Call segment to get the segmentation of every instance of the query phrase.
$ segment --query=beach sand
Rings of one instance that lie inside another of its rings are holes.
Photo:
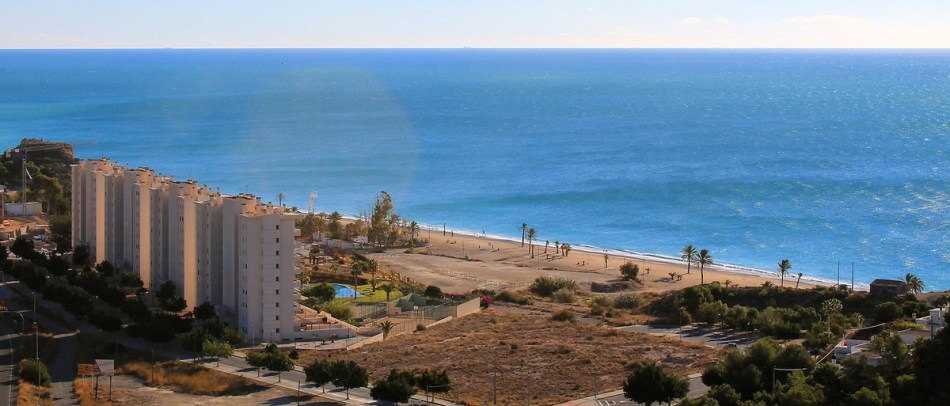
[[[560,254],[551,245],[545,250],[544,241],[535,245],[535,257],[531,258],[527,242],[522,248],[521,242],[455,232],[443,235],[441,230],[432,230],[430,244],[415,251],[427,254],[407,254],[405,249],[392,249],[384,253],[371,255],[384,267],[421,283],[439,286],[444,292],[464,292],[479,288],[499,290],[525,288],[538,276],[544,275],[569,278],[576,281],[581,289],[589,291],[592,282],[602,283],[621,280],[620,266],[629,260],[640,267],[639,277],[644,285],[638,291],[659,292],[679,289],[700,283],[700,269],[695,263],[687,274],[686,262],[610,253],[605,264],[604,253],[572,249],[567,256]],[[716,281],[741,286],[759,286],[770,279],[776,286],[781,284],[778,272],[768,273],[736,270],[715,265],[704,269],[704,283]],[[792,273],[786,276],[784,286],[795,288],[797,275],[793,268]],[[816,281],[802,279],[799,288],[809,288],[815,285]],[[683,277],[672,282],[670,273],[675,273]],[[429,229],[420,233],[421,238],[429,238]]]

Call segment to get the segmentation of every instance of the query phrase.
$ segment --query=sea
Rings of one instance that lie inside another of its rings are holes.
[[[857,284],[864,286],[876,278],[903,279],[906,272],[922,277],[928,291],[950,289],[950,50],[491,50],[487,49],[393,50],[160,50],[0,50],[0,146],[10,148],[27,137],[74,143],[79,158],[107,157],[131,166],[147,166],[180,179],[193,179],[228,193],[250,192],[274,203],[282,192],[286,203],[307,212],[312,191],[317,193],[315,209],[353,215],[368,212],[378,191],[390,192],[400,217],[439,228],[520,239],[522,222],[537,230],[539,240],[570,242],[574,247],[675,258],[686,244],[709,250],[716,262],[752,271],[775,272],[780,259],[790,259],[793,274],[850,284],[852,267]]]

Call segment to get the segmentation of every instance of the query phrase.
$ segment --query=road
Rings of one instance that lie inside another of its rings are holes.
[[[713,328],[700,325],[693,325],[680,327],[676,326],[636,325],[616,327],[617,330],[638,332],[667,337],[674,337],[693,342],[699,343],[712,348],[734,348],[743,349],[755,341],[756,337],[751,332],[740,332],[728,330],[723,331],[718,328]]]
[[[75,355],[78,344],[75,329],[64,325],[60,321],[51,319],[43,314],[45,312],[39,312],[35,316],[35,320],[39,323],[40,331],[53,334],[55,339],[55,354],[49,359],[44,360],[47,364],[53,383],[51,389],[52,397],[56,405],[78,405],[73,388],[76,375]],[[25,297],[31,297],[34,292],[17,281],[8,279],[6,283],[0,284],[0,300],[5,300],[8,311],[19,312],[25,316],[28,324],[33,317],[32,309],[24,309],[22,305],[13,300],[15,290]],[[42,300],[42,296],[37,293],[37,305],[46,311],[61,315],[65,318],[72,316],[64,311],[59,304]],[[18,317],[13,320],[19,321]]]
[[[592,396],[563,403],[558,406],[611,406],[616,405],[633,406],[642,404],[631,401],[625,397],[622,390],[615,390],[610,392],[604,393],[598,396]],[[707,392],[709,388],[702,383],[700,374],[693,374],[688,377],[689,379],[690,388],[687,397],[692,398],[696,398],[701,396]]]
[[[0,348],[0,382],[3,382],[0,386],[0,402],[9,406],[15,405],[18,380],[15,374],[15,355],[13,351],[19,344],[19,334],[11,333],[12,329],[4,324],[0,329],[4,334],[0,339],[0,344],[3,344]]]

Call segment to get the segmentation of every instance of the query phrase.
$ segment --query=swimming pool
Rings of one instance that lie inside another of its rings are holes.
[[[336,292],[335,298],[342,298],[362,297],[363,295],[357,292],[351,287],[347,285],[341,284],[332,284]]]

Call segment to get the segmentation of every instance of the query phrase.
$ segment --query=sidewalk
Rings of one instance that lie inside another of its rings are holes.
[[[616,390],[584,398],[573,400],[563,403],[557,406],[600,406],[604,405],[599,400],[625,395],[622,389],[618,389],[620,390]]]

